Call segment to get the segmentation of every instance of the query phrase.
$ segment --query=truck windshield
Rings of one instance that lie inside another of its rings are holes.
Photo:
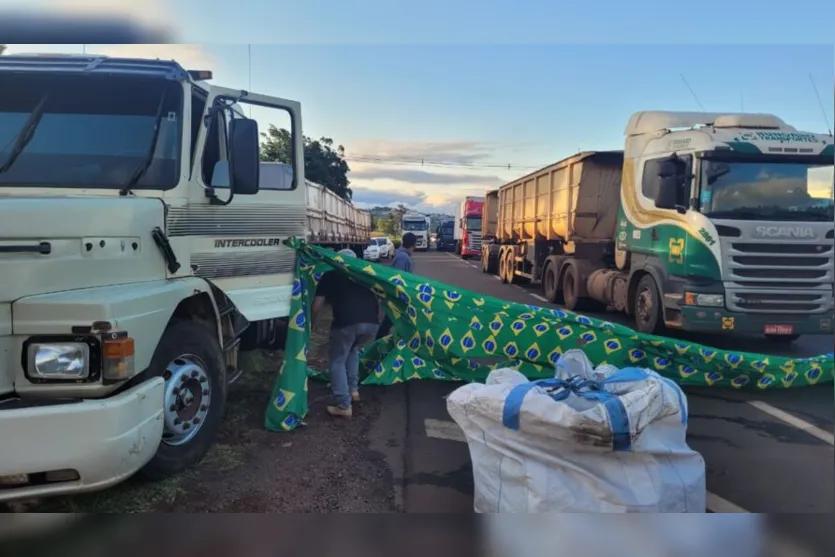
[[[466,219],[466,226],[467,230],[477,232],[481,231],[481,217],[473,216],[468,216]]]
[[[700,202],[702,213],[709,217],[748,220],[799,221],[832,221],[835,216],[833,208],[833,166],[788,162],[722,162],[705,160],[702,166]]]
[[[428,224],[424,221],[403,221],[403,231],[421,231],[428,230]]]
[[[0,89],[0,186],[107,188],[124,188],[150,158],[150,163],[131,189],[167,189],[177,185],[180,169],[180,131],[182,123],[182,88],[179,82],[157,79],[86,75],[12,74],[3,76],[3,85]]]

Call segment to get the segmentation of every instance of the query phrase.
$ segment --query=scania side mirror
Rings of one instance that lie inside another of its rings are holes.
[[[253,195],[259,192],[260,169],[259,142],[258,126],[256,120],[240,118],[229,121],[229,134],[228,134],[230,177],[232,192],[238,195]]]

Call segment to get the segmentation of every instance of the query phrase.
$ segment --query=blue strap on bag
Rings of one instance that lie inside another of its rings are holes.
[[[547,390],[550,397],[555,401],[565,400],[572,393],[587,400],[596,401],[604,405],[609,418],[613,435],[613,451],[627,451],[631,449],[631,439],[628,414],[620,398],[604,390],[603,384],[634,382],[646,379],[650,375],[647,371],[637,368],[625,368],[600,381],[595,381],[577,376],[573,376],[566,379],[548,379],[531,382],[515,386],[506,397],[503,412],[503,425],[512,430],[518,431],[520,427],[520,412],[525,396],[533,389],[539,387]],[[683,397],[680,389],[672,381],[662,378],[672,386],[678,394],[682,417],[682,424],[687,422]]]

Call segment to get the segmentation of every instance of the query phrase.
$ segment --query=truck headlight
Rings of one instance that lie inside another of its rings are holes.
[[[62,379],[69,380],[86,378],[89,374],[90,350],[88,345],[83,343],[68,342],[66,343],[33,343],[28,346],[27,370],[29,377],[40,379]]]
[[[723,294],[708,294],[687,292],[685,295],[685,304],[706,307],[724,307],[725,303]]]

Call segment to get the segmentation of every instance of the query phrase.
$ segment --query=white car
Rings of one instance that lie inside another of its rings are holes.
[[[380,247],[374,243],[373,243],[366,247],[364,251],[363,258],[366,260],[375,262],[380,260]]]
[[[380,259],[388,259],[394,256],[395,249],[394,245],[391,240],[387,237],[377,237],[371,239],[372,244],[376,244],[380,250]]]

